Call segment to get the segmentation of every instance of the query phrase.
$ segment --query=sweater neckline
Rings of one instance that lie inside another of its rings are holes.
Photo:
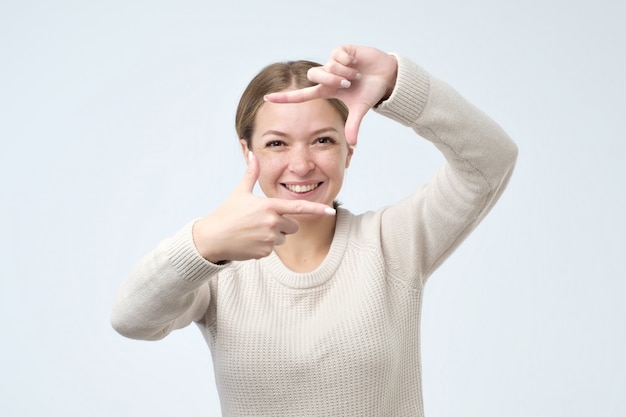
[[[281,284],[289,288],[300,289],[312,288],[324,284],[333,276],[339,265],[346,249],[351,218],[350,212],[346,209],[338,208],[336,214],[336,221],[335,230],[329,251],[323,261],[315,270],[304,273],[295,272],[286,267],[274,251],[267,257],[262,260],[272,277]]]

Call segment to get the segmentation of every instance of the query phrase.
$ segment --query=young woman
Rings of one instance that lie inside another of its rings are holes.
[[[425,281],[485,216],[501,194],[513,170],[518,150],[501,128],[445,84],[408,59],[367,47],[347,45],[337,48],[324,66],[305,61],[269,65],[252,80],[241,98],[236,117],[237,130],[248,169],[242,181],[229,198],[212,213],[188,224],[142,259],[121,288],[113,313],[112,324],[120,334],[131,338],[155,340],[195,321],[211,349],[223,416],[423,416],[419,343],[420,306]],[[398,204],[357,216],[334,204],[353,153],[360,122],[370,108],[410,128],[435,145],[447,159],[432,181]],[[266,197],[253,196],[252,190],[257,180]]]

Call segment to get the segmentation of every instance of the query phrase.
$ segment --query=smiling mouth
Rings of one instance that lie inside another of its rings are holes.
[[[287,188],[290,191],[296,193],[302,194],[307,193],[315,189],[322,184],[321,182],[319,183],[305,185],[287,184],[283,184],[283,186]]]

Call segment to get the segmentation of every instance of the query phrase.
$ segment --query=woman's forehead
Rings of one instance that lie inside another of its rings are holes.
[[[259,109],[256,116],[256,130],[261,131],[269,129],[294,128],[304,129],[305,128],[316,130],[332,126],[336,128],[344,124],[342,117],[336,108],[329,101],[322,99],[318,99],[299,103],[275,103],[265,102]]]

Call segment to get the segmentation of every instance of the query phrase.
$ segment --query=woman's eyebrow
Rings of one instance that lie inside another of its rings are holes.
[[[333,132],[338,133],[337,129],[331,126],[321,128],[314,131],[309,134],[313,135],[316,135],[328,132]],[[287,133],[276,130],[274,130],[270,129],[263,133],[262,137],[269,135],[271,135],[285,137],[289,136]]]

